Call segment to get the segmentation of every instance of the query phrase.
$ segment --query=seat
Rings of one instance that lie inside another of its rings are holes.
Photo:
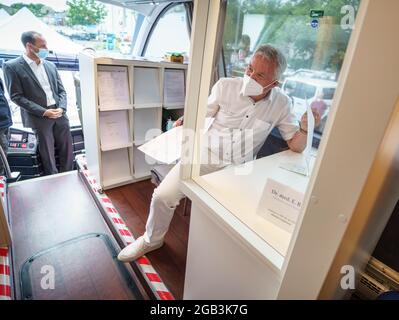
[[[287,142],[283,139],[278,129],[279,128],[274,128],[267,138],[259,151],[256,156],[256,159],[259,159],[263,157],[269,156],[276,153],[290,149],[289,148]]]

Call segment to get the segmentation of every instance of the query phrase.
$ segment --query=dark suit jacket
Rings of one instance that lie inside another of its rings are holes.
[[[0,80],[0,128],[7,128],[11,126],[12,124],[12,118],[8,102],[4,94],[5,90],[1,78]]]
[[[23,57],[22,56],[7,62],[3,65],[5,80],[10,96],[11,100],[21,107],[21,114],[23,125],[26,127],[37,128],[41,120],[44,120],[43,115],[47,108],[47,102],[46,95],[34,73]],[[44,67],[47,74],[52,91],[56,106],[62,108],[66,111],[67,105],[67,97],[66,93],[55,65],[48,61],[44,60]]]

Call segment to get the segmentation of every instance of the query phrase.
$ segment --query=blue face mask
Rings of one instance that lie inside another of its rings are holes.
[[[48,56],[49,52],[47,49],[43,48],[39,48],[39,52],[35,52],[36,56],[41,59],[45,59]]]

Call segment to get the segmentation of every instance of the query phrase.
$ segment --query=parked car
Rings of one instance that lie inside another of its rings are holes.
[[[287,76],[306,78],[320,79],[325,80],[329,80],[334,81],[336,78],[336,73],[327,71],[308,69],[301,68],[294,71],[289,75]]]
[[[121,41],[119,45],[119,49],[121,53],[126,55],[131,53],[132,49],[131,47],[131,43],[125,41]]]
[[[325,103],[327,107],[325,111],[322,115],[322,119],[326,117],[330,109],[337,84],[335,81],[325,80],[294,76],[295,77],[288,77],[284,80],[282,88],[285,93],[291,97],[293,104],[293,110],[298,120],[300,119],[307,109],[307,104],[311,105],[315,101],[318,99],[322,99]]]
[[[88,41],[91,40],[91,37],[89,33],[81,32],[77,32],[70,35],[71,40],[72,39],[80,40],[84,40]]]

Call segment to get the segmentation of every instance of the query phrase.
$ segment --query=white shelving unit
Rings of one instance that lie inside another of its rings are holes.
[[[161,75],[162,67],[149,67],[133,66],[134,74],[134,79],[137,79],[134,82],[134,109],[145,108],[153,108],[162,107],[161,88],[160,83],[162,80]]]
[[[135,165],[134,170],[134,176],[136,179],[140,179],[148,176],[148,172],[150,171],[152,162],[150,158],[149,161],[146,161],[145,154],[142,152],[135,146],[134,149],[133,157]]]
[[[147,108],[143,109],[135,109],[134,112],[135,117],[134,118],[134,142],[137,146],[142,144],[146,142],[155,136],[161,133],[162,108]]]
[[[187,65],[163,62],[105,57],[98,57],[82,52],[79,57],[81,76],[83,126],[85,140],[87,164],[90,171],[96,178],[104,190],[149,178],[152,163],[147,161],[145,155],[136,148],[162,132],[162,109],[184,109],[185,87],[187,72]]]

